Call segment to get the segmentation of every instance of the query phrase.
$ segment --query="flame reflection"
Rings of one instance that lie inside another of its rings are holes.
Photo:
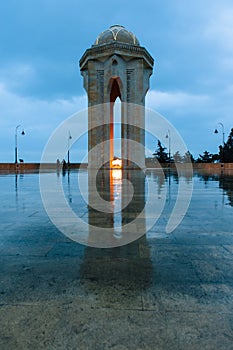
[[[112,170],[111,171],[111,176],[113,180],[122,180],[122,170],[120,169],[114,169]]]

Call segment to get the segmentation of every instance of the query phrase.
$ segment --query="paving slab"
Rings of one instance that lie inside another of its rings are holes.
[[[226,205],[229,192],[219,189],[217,180],[209,180],[206,185],[194,176],[195,186],[190,208],[181,223],[170,235],[164,231],[177,195],[177,183],[172,181],[171,198],[158,221],[147,234],[134,242],[120,247],[106,249],[89,247],[73,241],[60,232],[51,222],[42,206],[36,178],[24,175],[19,180],[16,194],[13,179],[9,182],[4,178],[2,197],[4,204],[0,209],[3,220],[0,224],[0,350],[29,349],[102,349],[197,350],[230,350],[233,346],[233,228],[232,223],[233,207]],[[78,209],[79,195],[73,190],[73,208],[89,222],[89,209],[82,204]],[[75,174],[71,174],[71,183],[75,183]],[[72,187],[67,194],[65,186],[65,194],[72,195]],[[135,216],[135,212],[130,214],[127,218]],[[62,179],[66,184],[66,176]]]

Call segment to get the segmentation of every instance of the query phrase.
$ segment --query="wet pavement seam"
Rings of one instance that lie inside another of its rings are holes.
[[[233,256],[232,250],[231,252],[228,248],[227,250],[227,246],[226,248],[227,244],[222,245],[222,247],[229,253]],[[229,245],[230,245],[230,244],[229,243]],[[232,258],[233,260],[233,257]]]
[[[28,215],[28,217],[32,217],[36,215],[36,214],[40,212],[38,211],[33,212],[32,214]]]

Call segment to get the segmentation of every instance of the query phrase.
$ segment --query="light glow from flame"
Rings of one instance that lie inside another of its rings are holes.
[[[111,163],[111,167],[114,168],[121,169],[122,167],[122,160],[118,158],[116,158],[112,160]]]
[[[121,180],[122,178],[122,173],[121,169],[115,169],[111,171],[112,175],[112,179],[115,180]]]

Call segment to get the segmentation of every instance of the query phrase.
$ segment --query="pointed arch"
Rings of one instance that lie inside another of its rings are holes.
[[[114,103],[117,98],[118,96],[122,102],[122,83],[119,77],[112,77],[109,81],[108,87],[109,101]]]
[[[110,162],[113,160],[114,156],[114,141],[115,139],[114,134],[115,130],[114,125],[114,105],[117,98],[119,98],[122,102],[122,96],[121,92],[122,90],[122,86],[121,81],[119,77],[112,77],[109,82],[108,89],[109,98],[110,106]]]

